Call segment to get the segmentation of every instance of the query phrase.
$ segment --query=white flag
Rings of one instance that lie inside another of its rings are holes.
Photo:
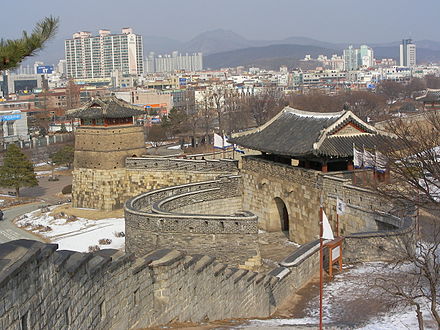
[[[229,136],[228,138],[225,134],[223,138],[224,139],[224,143],[223,145],[225,149],[232,147],[233,145],[227,141],[229,138]]]
[[[385,173],[387,168],[387,157],[383,155],[383,154],[376,150],[375,159],[375,168],[377,172],[381,173]]]
[[[322,218],[323,224],[322,222],[323,230],[322,238],[325,239],[333,240],[334,238],[333,232],[332,231],[331,226],[326,215],[324,211],[322,211]]]
[[[362,168],[363,164],[363,153],[360,151],[353,145],[353,164],[356,169]]]
[[[224,141],[222,137],[223,136],[217,135],[219,134],[214,133],[214,148],[223,149],[224,145]]]
[[[341,215],[345,213],[346,205],[346,203],[338,197],[337,198],[337,208],[336,210],[338,215]]]
[[[364,168],[369,169],[373,169],[375,165],[375,155],[371,152],[368,150],[364,148],[363,156],[364,164]]]

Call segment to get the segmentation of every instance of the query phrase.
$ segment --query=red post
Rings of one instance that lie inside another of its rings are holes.
[[[323,328],[323,241],[322,237],[323,233],[323,211],[322,204],[321,202],[320,213],[320,264],[320,297],[319,318],[319,329],[322,330]]]
[[[336,213],[336,235],[338,238],[339,234],[339,215],[340,214]]]

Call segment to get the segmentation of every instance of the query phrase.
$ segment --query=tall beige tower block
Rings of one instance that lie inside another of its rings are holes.
[[[79,118],[82,122],[75,132],[75,149],[72,194],[72,201],[73,207],[98,209],[107,211],[122,208],[126,199],[127,185],[125,165],[125,157],[140,156],[145,153],[145,145],[143,128],[133,124],[133,117],[145,114],[142,109],[114,97],[94,99],[83,107],[69,112],[70,118]]]

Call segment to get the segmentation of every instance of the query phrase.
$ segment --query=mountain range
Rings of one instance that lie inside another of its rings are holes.
[[[302,58],[307,54],[314,56],[321,54],[328,55],[337,54],[341,55],[343,50],[351,43],[332,43],[305,37],[293,37],[277,40],[250,40],[230,30],[218,29],[201,33],[188,41],[184,42],[169,38],[143,35],[145,57],[150,51],[160,54],[170,53],[175,50],[184,53],[202,52],[205,56],[205,68],[216,68],[228,66],[251,65],[262,63],[282,63],[285,59],[290,61]],[[425,62],[440,61],[440,42],[428,40],[415,41],[417,48],[417,58],[419,62]],[[376,58],[391,58],[398,59],[400,41],[393,41],[388,43],[365,43],[374,49]],[[42,59],[50,63],[56,63],[58,59],[63,58],[63,42],[58,39],[52,43],[45,52],[46,56],[40,56],[36,59]],[[361,43],[353,43],[356,48]],[[54,58],[42,58],[50,56]]]
[[[247,66],[255,65],[260,67],[274,69],[283,64],[292,67],[298,65],[298,60],[309,54],[315,57],[321,54],[329,56],[333,54],[342,54],[342,50],[347,47],[350,43],[332,43],[305,37],[291,37],[279,40],[250,40],[232,31],[220,29],[202,33],[187,42],[181,42],[167,38],[149,37],[144,37],[144,45],[147,55],[150,50],[159,53],[169,53],[174,50],[184,53],[202,52],[205,56],[204,63],[205,68],[217,69],[222,67]],[[440,42],[428,40],[415,41],[417,48],[417,57],[419,62],[433,62],[440,61]],[[399,47],[400,41],[393,41],[388,43],[365,43],[373,48],[377,58],[392,58],[399,60]],[[353,43],[353,46],[358,47],[361,43]]]

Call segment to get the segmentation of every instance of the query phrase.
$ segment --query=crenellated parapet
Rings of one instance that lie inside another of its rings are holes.
[[[316,252],[283,273],[276,269],[268,274],[231,267],[210,256],[198,254],[193,255],[172,249],[155,250],[139,258],[113,250],[103,250],[93,253],[81,253],[70,251],[56,251],[57,245],[25,240],[19,240],[0,245],[1,262],[0,275],[0,290],[2,294],[2,304],[0,310],[0,328],[5,329],[25,328],[32,329],[128,329],[162,325],[171,322],[197,322],[235,318],[268,317],[290,293],[292,283],[299,287],[315,273],[318,260]]]
[[[246,260],[259,254],[259,248],[257,243],[258,227],[258,218],[250,212],[241,210],[241,176],[222,176],[215,180],[181,185],[154,190],[135,197],[127,201],[125,205],[126,231],[126,250],[137,255],[141,255],[152,249],[167,247],[180,249],[194,253],[201,251],[216,257],[220,260],[244,264]]]
[[[159,171],[194,171],[209,172],[238,173],[238,160],[226,159],[212,159],[200,160],[164,157],[128,157],[125,161],[125,167],[128,169],[144,169],[152,171],[158,170]]]

